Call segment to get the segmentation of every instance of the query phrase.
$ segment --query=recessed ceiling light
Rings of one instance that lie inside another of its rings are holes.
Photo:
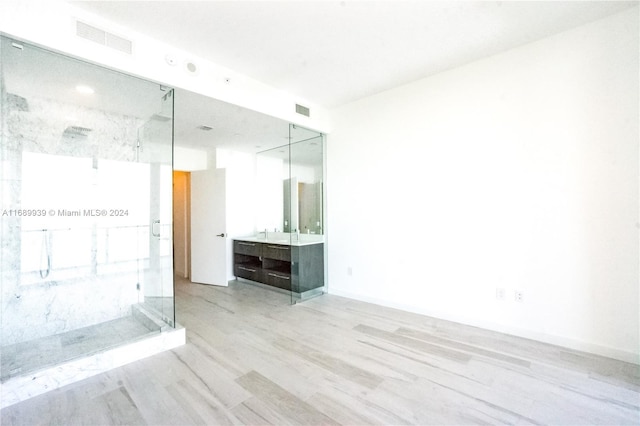
[[[88,86],[84,85],[77,85],[75,88],[77,92],[88,95],[92,94],[95,92],[94,89]]]

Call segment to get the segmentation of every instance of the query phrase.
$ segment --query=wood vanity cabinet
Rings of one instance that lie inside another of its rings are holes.
[[[275,287],[300,293],[316,288],[324,286],[324,260],[322,243],[298,246],[256,242],[250,241],[234,240],[234,272],[235,276]]]
[[[234,274],[236,277],[240,277],[260,282],[263,281],[262,262],[261,263],[262,249],[262,245],[259,243],[254,243],[239,241],[234,241]]]
[[[291,280],[292,262],[291,260],[292,246],[266,243],[262,247],[263,252],[262,259],[263,272],[265,276],[263,283],[287,290],[292,290]]]
[[[293,246],[292,255],[292,287],[294,292],[301,293],[320,287],[324,287],[324,250],[323,243],[314,244],[299,246]]]

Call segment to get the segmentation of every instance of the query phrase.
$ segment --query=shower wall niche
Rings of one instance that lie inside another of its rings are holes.
[[[173,290],[172,209],[173,91],[168,88],[2,37],[0,50],[1,58],[0,230],[1,366],[2,381],[69,360],[159,333],[175,326]]]

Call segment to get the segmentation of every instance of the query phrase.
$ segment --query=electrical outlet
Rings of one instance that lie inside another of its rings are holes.
[[[496,287],[496,291],[495,295],[497,300],[505,300],[506,290],[503,288],[498,287],[497,289]]]
[[[516,302],[523,302],[524,300],[524,296],[523,291],[519,290],[515,290],[514,293],[514,298]]]

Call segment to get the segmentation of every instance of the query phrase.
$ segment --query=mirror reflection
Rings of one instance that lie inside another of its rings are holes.
[[[263,199],[261,205],[265,207],[257,216],[257,229],[281,232],[323,235],[323,134],[291,124],[289,134],[290,144],[257,153],[256,163],[259,188],[258,192]]]

